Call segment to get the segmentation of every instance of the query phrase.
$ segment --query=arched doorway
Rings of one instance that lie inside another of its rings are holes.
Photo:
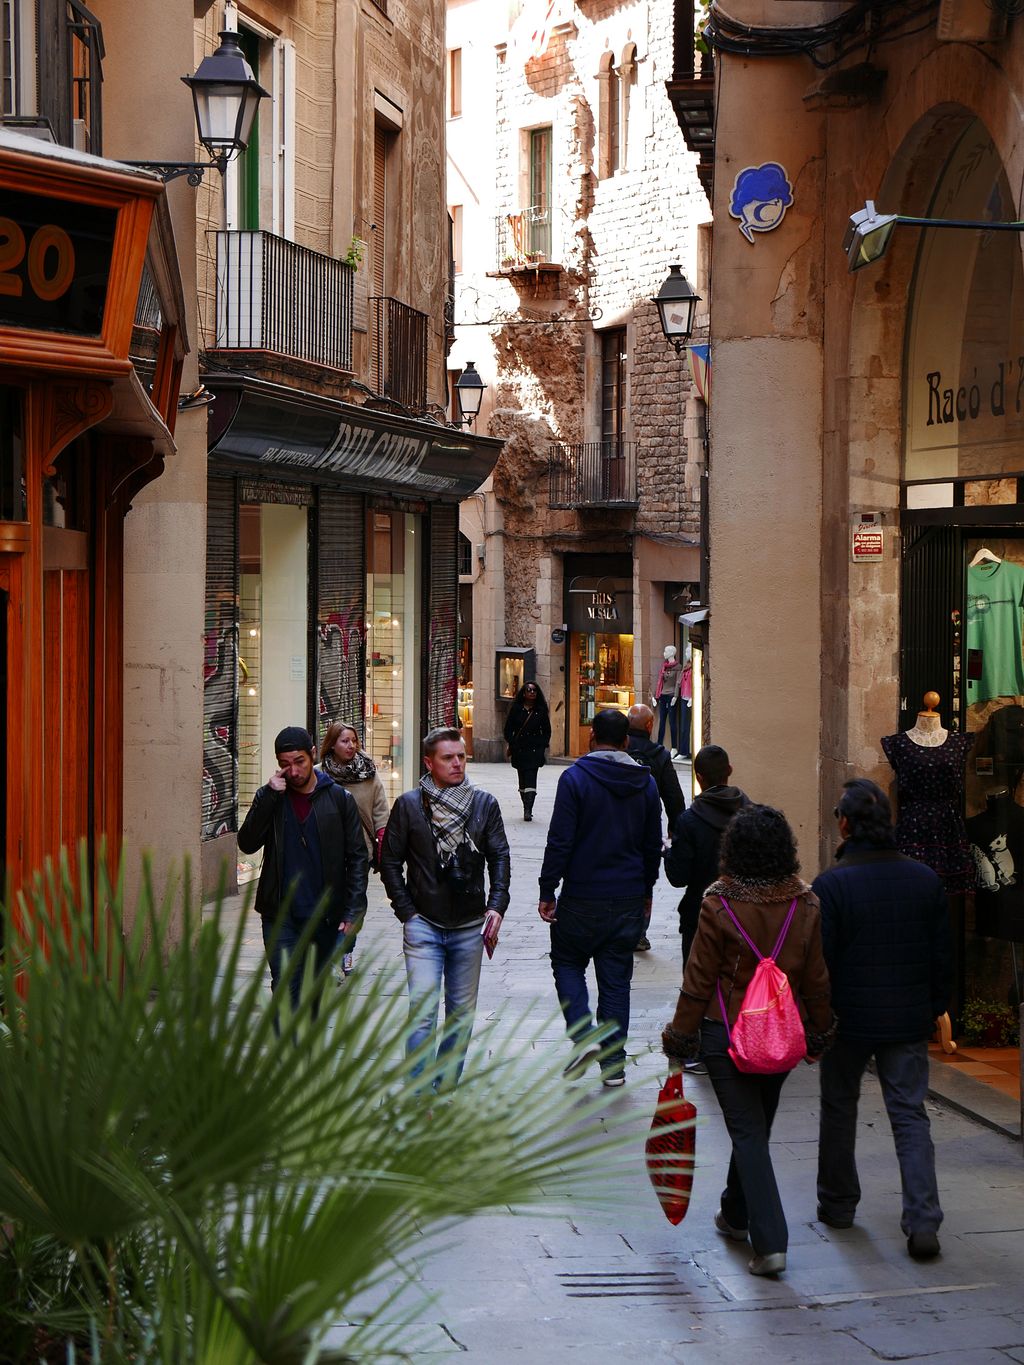
[[[959,950],[958,1013],[969,1000],[1019,1001],[1021,982],[1016,943],[1024,941],[1024,385],[1024,276],[1020,236],[1012,233],[927,229],[917,245],[907,307],[903,375],[903,449],[900,486],[902,546],[901,568],[900,729],[911,726],[925,690],[939,691],[944,726],[974,737],[966,762],[964,816],[977,873],[968,863],[963,896],[952,898]],[[941,165],[926,214],[943,219],[1017,220],[1019,214],[999,152],[981,119],[965,121]]]

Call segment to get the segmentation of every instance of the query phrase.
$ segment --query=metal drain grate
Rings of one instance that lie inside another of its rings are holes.
[[[560,1272],[558,1276],[561,1285],[569,1298],[621,1298],[690,1297],[694,1291],[678,1279],[674,1271],[636,1271],[614,1270],[607,1272]]]

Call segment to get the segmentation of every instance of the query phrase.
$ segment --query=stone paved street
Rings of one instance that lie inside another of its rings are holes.
[[[673,1229],[660,1212],[643,1169],[642,1145],[663,1071],[657,1037],[673,1002],[680,974],[674,890],[662,882],[656,891],[651,932],[653,951],[636,959],[627,1087],[612,1101],[636,1115],[636,1169],[612,1211],[595,1211],[580,1197],[567,1217],[495,1215],[469,1221],[420,1267],[421,1359],[450,1355],[492,1365],[578,1361],[593,1365],[625,1361],[711,1363],[924,1360],[972,1365],[1024,1360],[1024,1162],[1019,1144],[945,1107],[930,1105],[946,1221],[941,1231],[943,1256],[930,1265],[910,1261],[899,1226],[898,1176],[888,1124],[874,1078],[865,1078],[858,1147],[864,1195],[855,1228],[836,1232],[815,1221],[816,1071],[800,1066],[783,1090],[773,1145],[791,1236],[787,1275],[777,1281],[752,1278],[745,1269],[750,1249],[725,1242],[712,1228],[729,1148],[708,1080],[690,1079],[687,1089],[699,1110],[698,1161],[692,1204],[684,1224]],[[535,823],[523,824],[510,767],[471,764],[470,779],[500,797],[513,850],[512,902],[498,952],[484,967],[480,1014],[513,1022],[530,1008],[538,1019],[550,1017],[554,1002],[544,928],[536,914],[537,876],[554,789],[561,767],[542,769]],[[372,878],[370,911],[359,951],[394,963],[400,954],[400,934],[376,878]],[[555,1021],[544,1037],[555,1051],[566,1046]],[[253,963],[260,960],[256,921],[250,936]]]

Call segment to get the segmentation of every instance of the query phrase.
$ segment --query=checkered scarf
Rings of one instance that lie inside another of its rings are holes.
[[[424,774],[420,781],[420,788],[427,798],[433,833],[442,865],[450,862],[460,844],[468,841],[466,828],[472,805],[474,790],[467,779],[456,786],[441,787],[436,784],[430,774]]]

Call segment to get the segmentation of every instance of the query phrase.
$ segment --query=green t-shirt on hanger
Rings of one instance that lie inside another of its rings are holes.
[[[1022,655],[1022,610],[1024,606],[1024,567],[1008,561],[985,562],[969,567],[967,574],[967,623],[968,675],[971,670],[970,651],[981,651],[981,677],[967,680],[967,701],[969,705],[1000,697],[1024,695],[1024,659]]]

